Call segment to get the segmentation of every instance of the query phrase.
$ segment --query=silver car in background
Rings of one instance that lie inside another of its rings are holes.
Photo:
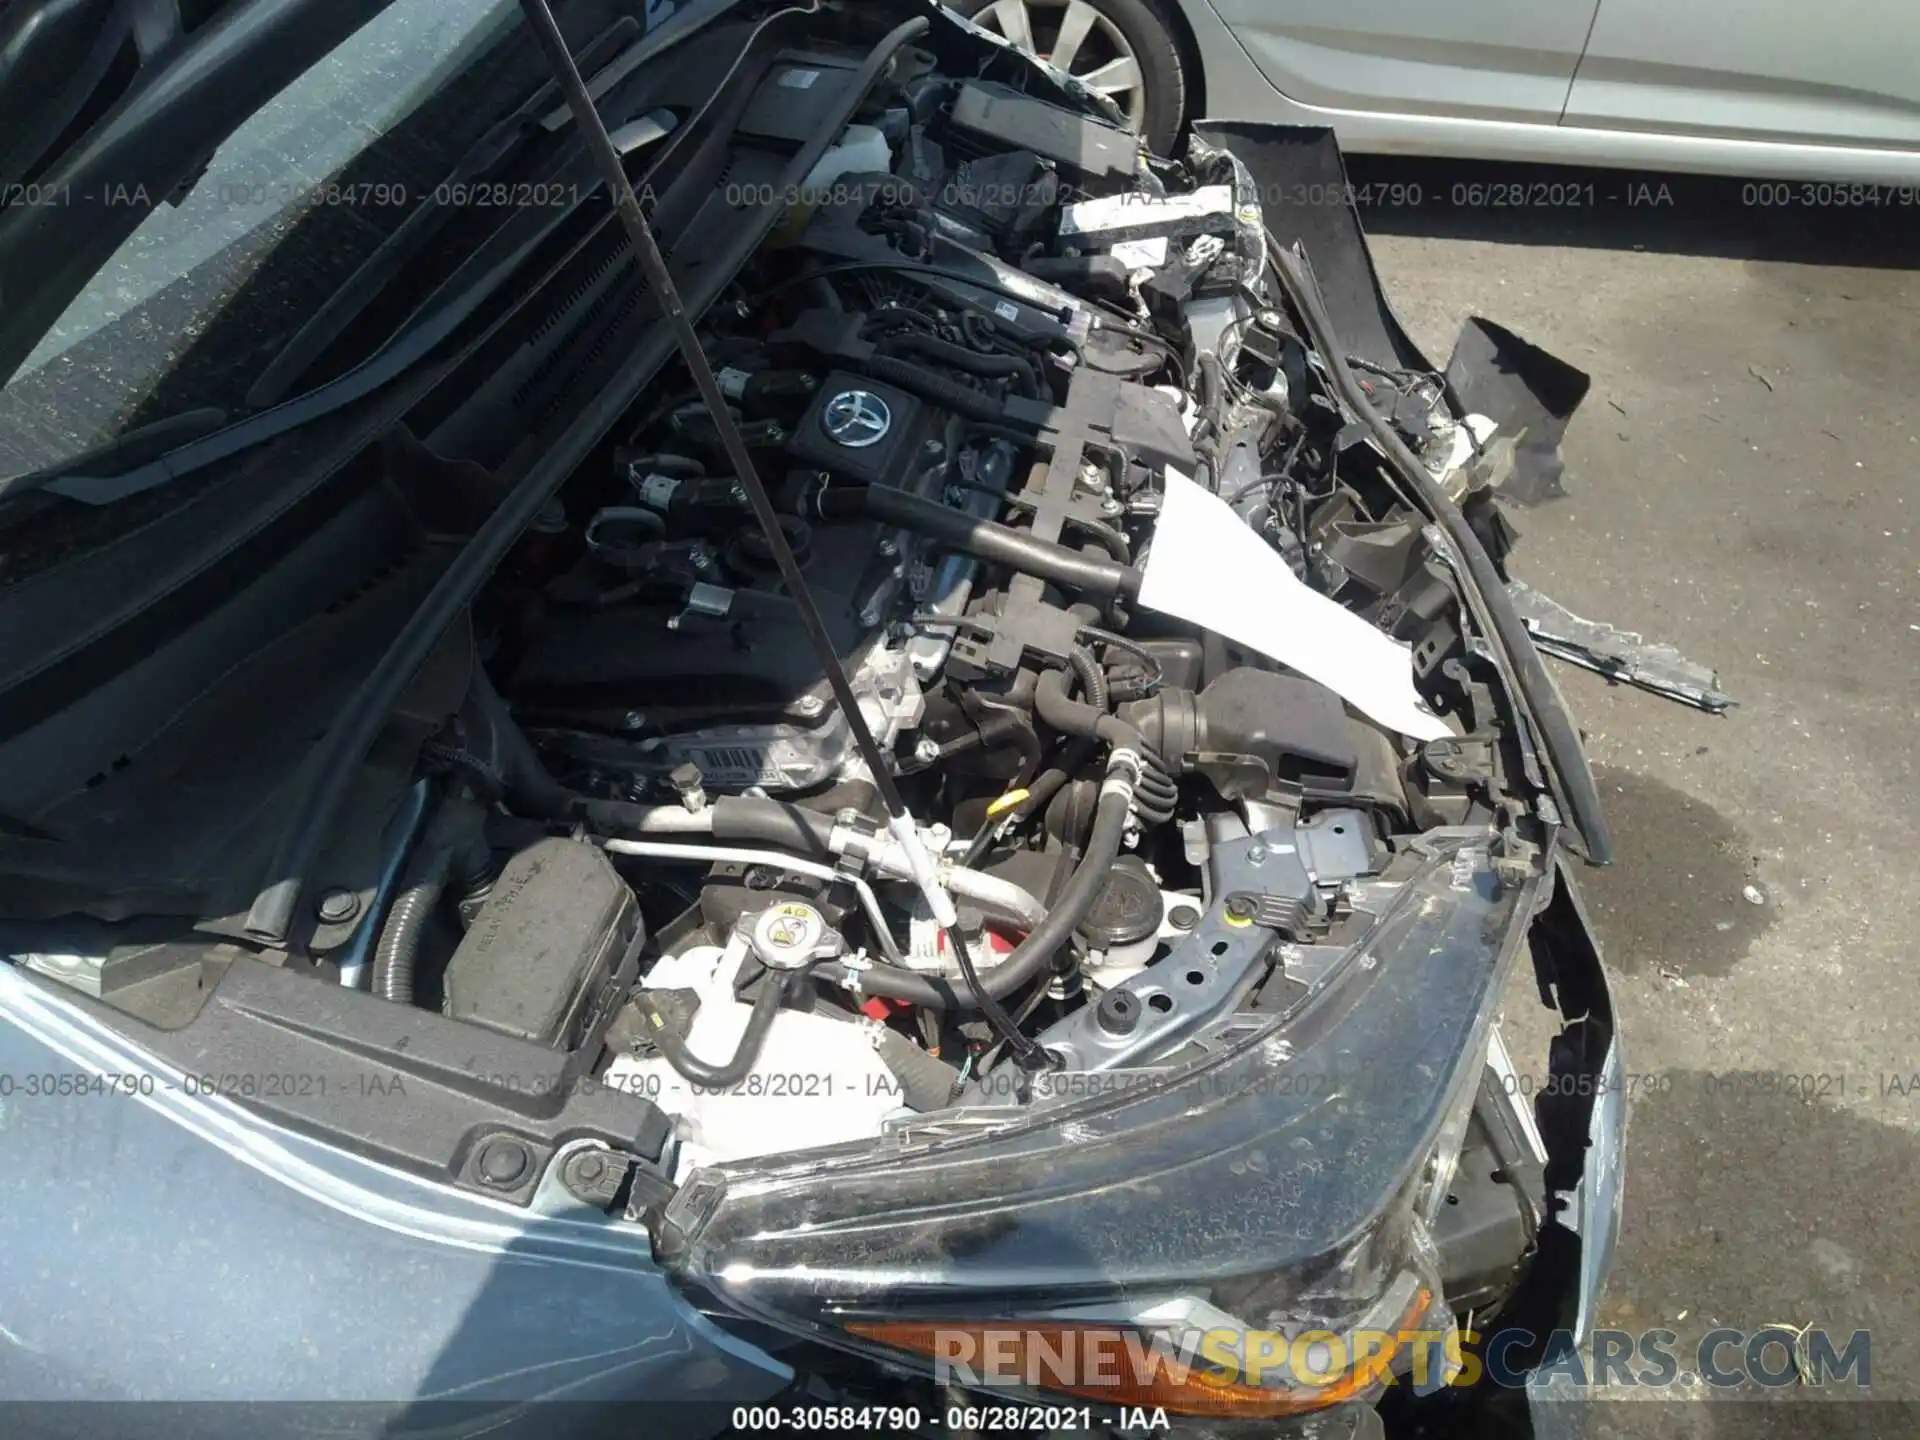
[[[1344,150],[1704,172],[1908,187],[1920,183],[1920,8],[1909,0],[1833,0],[1820,6],[1758,4],[1751,0],[1470,0],[1428,5],[1402,0],[955,0],[953,8],[1111,97],[1157,149],[1166,149],[1189,119],[1201,117],[1330,126]]]

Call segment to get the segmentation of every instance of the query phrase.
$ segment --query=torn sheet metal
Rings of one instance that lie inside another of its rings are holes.
[[[1718,688],[1718,672],[1685,659],[1673,646],[1645,640],[1641,635],[1584,619],[1521,581],[1510,581],[1508,588],[1516,609],[1541,652],[1591,670],[1613,680],[1719,715],[1737,702]]]
[[[1169,468],[1164,498],[1139,597],[1140,606],[1202,626],[1279,661],[1331,690],[1382,725],[1423,741],[1452,736],[1452,729],[1424,705],[1414,684],[1410,649],[1347,608],[1307,586],[1273,548],[1220,499],[1189,478]]]

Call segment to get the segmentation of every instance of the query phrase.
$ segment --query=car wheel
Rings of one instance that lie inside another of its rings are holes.
[[[953,9],[1026,50],[1046,59],[1113,101],[1156,153],[1168,153],[1176,141],[1184,118],[1187,83],[1173,29],[1151,0],[950,0]]]

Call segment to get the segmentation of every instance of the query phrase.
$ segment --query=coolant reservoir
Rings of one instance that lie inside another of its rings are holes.
[[[891,147],[880,129],[869,125],[853,124],[848,126],[840,142],[824,153],[804,182],[803,191],[814,192],[827,188],[843,176],[891,173],[893,162]],[[801,198],[811,208],[819,199],[819,195],[805,195]]]
[[[789,244],[796,240],[819,207],[833,197],[834,186],[844,177],[891,173],[893,161],[892,149],[881,131],[871,125],[853,124],[848,126],[840,141],[822,155],[794,196],[786,215],[772,236],[773,244]]]

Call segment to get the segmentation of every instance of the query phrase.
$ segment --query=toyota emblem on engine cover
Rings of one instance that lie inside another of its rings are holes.
[[[828,401],[822,414],[822,425],[828,435],[842,446],[857,449],[867,448],[880,442],[890,433],[892,422],[890,408],[880,396],[865,390],[849,390],[838,393]]]

